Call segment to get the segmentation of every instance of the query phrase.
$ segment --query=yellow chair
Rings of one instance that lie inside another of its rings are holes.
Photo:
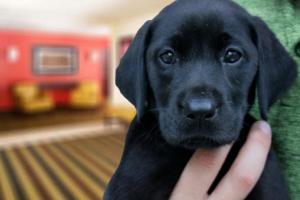
[[[95,108],[99,106],[102,102],[103,101],[103,97],[101,95],[101,89],[98,83],[90,81],[91,82],[82,82],[78,85],[79,86],[72,91],[71,90],[70,99],[70,106],[73,108],[83,109],[88,108]]]
[[[132,106],[122,106],[106,105],[104,111],[105,117],[111,119],[116,119],[120,120],[125,123],[128,124],[132,121],[136,114],[135,108]]]
[[[19,83],[13,86],[13,93],[15,98],[15,102],[18,109],[23,112],[26,113],[34,113],[48,111],[52,109],[53,109],[54,105],[53,98],[45,92],[39,90],[38,86],[32,83]]]

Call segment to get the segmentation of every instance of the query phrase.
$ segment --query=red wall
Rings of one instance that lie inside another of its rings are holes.
[[[0,31],[0,111],[9,110],[13,108],[14,102],[11,93],[11,89],[13,84],[20,81],[29,81],[37,83],[77,82],[84,80],[92,80],[99,81],[99,84],[104,85],[105,76],[106,53],[110,44],[109,38],[105,36],[100,37],[66,34],[59,34],[36,32],[5,31],[4,31]],[[48,45],[71,46],[77,47],[78,57],[79,55],[78,64],[78,73],[71,75],[59,75],[55,76],[39,75],[34,75],[32,72],[32,47],[38,45]],[[7,49],[12,46],[16,47],[20,53],[18,61],[14,63],[7,62]],[[96,62],[92,62],[89,58],[90,52],[95,50],[101,52],[100,59]],[[57,101],[64,98],[64,94],[61,92],[56,95]]]

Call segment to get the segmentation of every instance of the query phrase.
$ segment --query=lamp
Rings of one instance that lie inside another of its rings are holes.
[[[19,58],[20,55],[19,50],[18,48],[14,46],[10,46],[9,48],[8,46],[7,53],[7,58],[8,62],[13,63],[17,62]]]

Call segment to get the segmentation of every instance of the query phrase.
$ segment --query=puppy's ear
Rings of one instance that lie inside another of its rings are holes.
[[[151,21],[147,21],[140,29],[137,33],[133,41],[125,54],[121,60],[116,72],[116,84],[120,90],[123,95],[136,107],[138,119],[142,116],[145,111],[147,104],[148,104],[147,99],[148,87],[146,71],[145,62],[145,55],[147,47],[148,38]]]
[[[255,41],[258,51],[258,69],[257,84],[258,100],[262,119],[267,120],[267,112],[270,107],[284,92],[288,90],[296,78],[297,74],[297,68],[295,63],[273,33],[263,21],[257,17],[253,17],[254,33],[255,37]]]

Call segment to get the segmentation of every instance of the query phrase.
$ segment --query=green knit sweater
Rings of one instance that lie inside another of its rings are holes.
[[[300,200],[300,77],[299,77],[294,86],[277,104],[272,107],[269,116],[269,122],[271,123],[273,130],[273,142],[274,146],[282,165],[286,179],[288,182],[291,200]],[[234,0],[245,8],[252,14],[261,17],[266,22],[286,48],[290,54],[295,60],[299,66],[298,70],[300,75],[300,0]]]

